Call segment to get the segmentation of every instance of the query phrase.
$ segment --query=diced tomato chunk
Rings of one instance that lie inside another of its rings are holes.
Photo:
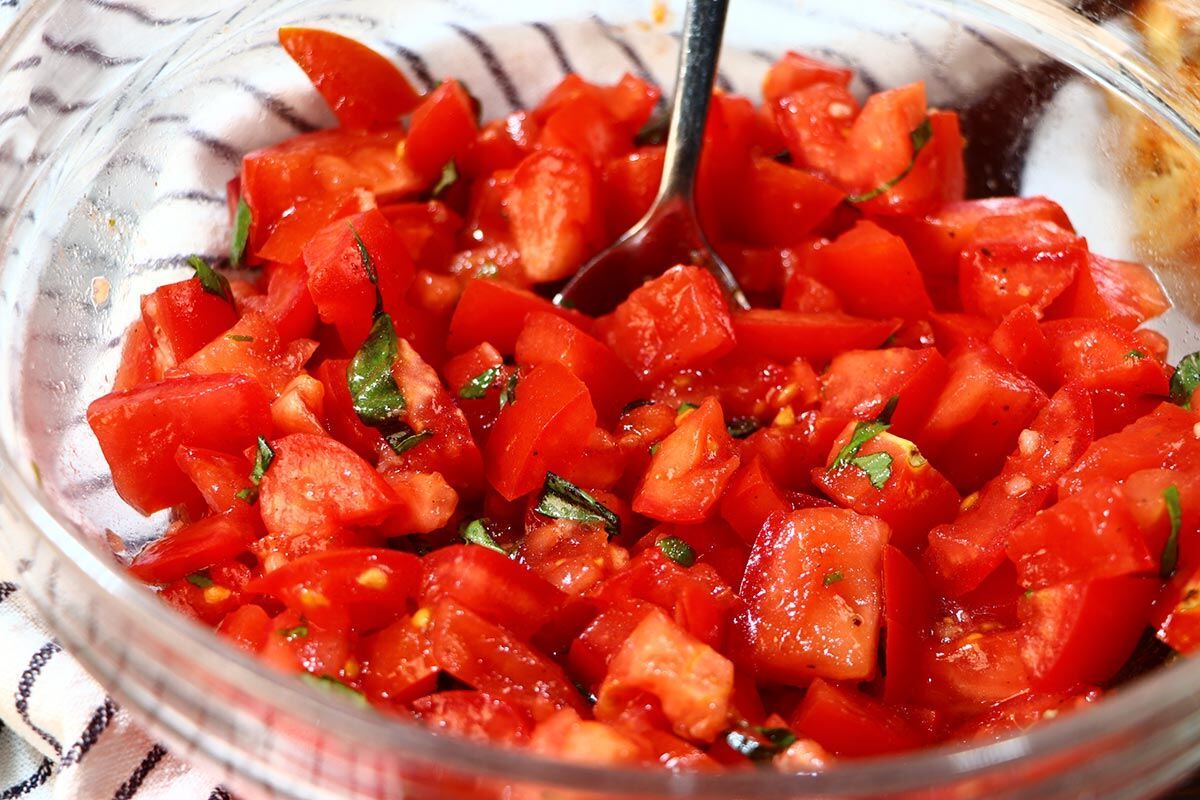
[[[1074,282],[1058,299],[1048,311],[1048,316],[1054,318],[1082,317],[1109,321],[1123,328],[1133,329],[1146,320],[1159,316],[1170,308],[1170,304],[1153,272],[1143,264],[1114,260],[1089,253],[1086,268],[1077,270]]]
[[[900,317],[908,321],[924,318],[933,308],[917,266],[901,238],[868,221],[861,221],[850,230],[828,245],[815,251],[810,260],[814,276],[837,294],[843,308],[850,314],[875,319],[888,319]]]
[[[236,494],[249,485],[250,464],[243,456],[223,453],[218,451],[181,445],[175,455],[176,464],[188,477],[199,491],[212,511],[220,512],[228,511],[241,501]]]
[[[514,241],[522,255],[522,263],[529,281],[538,283],[561,279],[575,271],[595,250],[602,222],[597,177],[592,166],[574,152],[563,150],[547,150],[533,153],[525,158],[515,170],[505,203]]]
[[[486,341],[502,354],[514,354],[517,341],[528,315],[535,312],[543,312],[562,317],[586,332],[590,326],[586,317],[568,309],[561,308],[531,292],[494,281],[477,279],[468,283],[452,317],[447,345],[451,352],[462,352]]]
[[[571,644],[567,659],[568,670],[593,691],[597,691],[608,670],[608,666],[620,647],[638,625],[655,607],[649,603],[635,599],[622,599],[601,611]]]
[[[782,56],[771,66],[763,80],[762,94],[767,103],[773,105],[786,95],[817,83],[828,83],[847,87],[853,76],[852,70],[830,64],[790,50]]]
[[[790,506],[783,492],[764,466],[761,458],[756,457],[742,466],[732,479],[721,500],[720,511],[722,517],[748,545],[753,543],[763,525],[771,515],[788,511]]]
[[[261,530],[251,511],[243,506],[186,525],[151,543],[134,558],[129,570],[138,578],[149,583],[167,583],[231,559],[245,552],[251,543],[261,535]]]
[[[143,298],[141,305],[142,319],[167,367],[173,366],[187,359],[198,350],[234,325],[238,318],[231,300],[205,290],[198,279],[194,278],[162,286]]]
[[[643,740],[606,723],[581,719],[576,710],[564,709],[536,726],[529,748],[534,752],[568,761],[574,761],[591,765],[635,765],[647,763],[650,755]]]
[[[911,437],[919,430],[946,383],[949,372],[946,361],[937,350],[931,348],[915,349],[893,347],[878,351],[850,350],[835,357],[823,375],[822,413],[832,417],[851,417],[862,420],[875,419],[894,396],[897,400],[891,418],[891,431],[897,435]]]
[[[1041,327],[1049,346],[1048,350],[1056,367],[1056,376],[1060,383],[1075,382],[1089,389],[1101,389],[1164,396],[1168,393],[1170,369],[1157,358],[1141,352],[1138,348],[1140,343],[1136,337],[1111,323],[1100,321],[1065,320],[1044,323]]]
[[[1190,412],[1170,403],[1162,403],[1154,411],[1120,431],[1095,441],[1059,480],[1059,494],[1075,494],[1091,482],[1100,480],[1121,481],[1138,470],[1156,468],[1169,468],[1187,471],[1200,468],[1200,443],[1195,428],[1200,419]]]
[[[365,663],[363,678],[363,688],[370,699],[397,706],[431,693],[436,689],[438,668],[432,657],[429,642],[422,625],[414,616],[404,616],[363,640],[362,647]]]
[[[127,391],[112,393],[90,403],[86,416],[112,472],[114,487],[124,500],[144,515],[187,501],[197,496],[191,482],[175,463],[175,455],[180,445],[237,452],[251,445],[256,437],[270,430],[268,399],[260,386],[248,378],[232,375],[211,375],[180,378],[141,386]]]
[[[791,726],[796,732],[809,737],[831,753],[840,757],[860,757],[880,755],[914,749],[925,743],[925,737],[894,710],[888,708],[853,688],[841,686],[822,680],[816,680],[809,689],[791,721]]]
[[[736,624],[760,677],[793,685],[804,685],[819,677],[843,680],[867,680],[875,674],[881,605],[882,561],[890,530],[884,522],[844,509],[808,509],[770,518],[755,541],[740,592],[747,608]]]
[[[756,309],[735,315],[733,319],[733,328],[741,351],[782,361],[803,358],[815,365],[824,365],[842,351],[878,347],[902,326],[900,319],[874,320],[859,318],[835,312],[821,313],[801,313],[769,309]]]
[[[448,162],[462,158],[469,150],[474,141],[478,128],[474,99],[458,81],[451,79],[442,82],[420,102],[412,114],[408,137],[404,143],[404,158],[418,174],[430,179],[438,175]]]
[[[477,691],[453,690],[422,697],[412,702],[411,707],[415,717],[433,732],[448,734],[488,744],[513,746],[527,743],[531,734],[531,725],[518,704]]]
[[[730,234],[738,240],[757,245],[781,247],[800,243],[823,223],[841,203],[845,195],[839,188],[812,173],[780,163],[771,158],[759,156],[753,159],[748,173],[743,176],[742,200],[736,205],[737,215],[730,220]]]

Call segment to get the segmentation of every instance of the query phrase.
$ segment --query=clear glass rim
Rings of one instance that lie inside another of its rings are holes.
[[[292,713],[319,720],[327,734],[349,745],[360,743],[371,750],[389,749],[459,774],[511,783],[538,783],[566,789],[674,796],[729,797],[745,793],[834,795],[929,788],[1012,768],[1031,758],[1048,759],[1069,754],[1116,733],[1179,720],[1200,689],[1200,665],[1186,658],[1134,683],[1101,702],[1002,741],[978,745],[950,745],[895,756],[849,761],[812,775],[762,772],[711,774],[677,773],[656,769],[601,768],[549,759],[526,752],[436,736],[416,725],[403,724],[316,694],[226,643],[208,629],[182,617],[71,533],[70,524],[45,502],[6,445],[0,453],[0,493],[15,522],[29,527],[61,557],[83,572],[92,592],[101,593],[130,617],[144,622],[139,633],[172,655],[198,663],[226,684],[234,685]],[[945,16],[966,13],[1049,53],[1101,85],[1132,99],[1200,154],[1200,101],[1172,83],[1169,77],[1136,55],[1123,40],[1062,6],[1045,0],[907,0],[910,4]],[[0,70],[7,68],[24,33],[61,0],[33,0],[0,41]],[[38,605],[44,604],[40,586],[29,592]],[[201,741],[195,750],[211,757]]]

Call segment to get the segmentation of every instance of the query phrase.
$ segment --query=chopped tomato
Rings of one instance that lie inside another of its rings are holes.
[[[180,579],[219,563],[227,561],[245,552],[251,543],[261,535],[257,521],[244,505],[183,526],[150,544],[136,556],[130,566],[131,572],[140,579],[149,583],[165,583]]]
[[[161,286],[143,299],[141,305],[142,319],[153,340],[163,366],[171,367],[185,360],[205,345],[233,326],[237,319],[232,300],[206,290],[197,278]]]
[[[763,81],[762,94],[767,103],[773,105],[786,95],[815,84],[826,83],[848,87],[853,75],[851,70],[836,66],[793,51],[788,51],[774,63],[768,71]]]
[[[515,170],[505,203],[514,241],[522,255],[522,263],[529,281],[539,283],[561,279],[580,267],[596,248],[601,222],[601,208],[597,194],[598,182],[592,166],[571,151],[549,150],[531,153]]]
[[[761,458],[755,457],[741,467],[732,479],[722,498],[720,509],[721,516],[748,545],[753,543],[764,523],[774,514],[791,510],[785,494],[766,469]]]
[[[404,142],[404,159],[419,174],[430,180],[439,175],[447,163],[463,157],[470,150],[478,130],[474,100],[458,81],[451,79],[442,82],[433,91],[426,95],[412,113],[408,137]]]
[[[531,725],[519,705],[481,692],[454,690],[418,698],[411,705],[414,716],[433,732],[448,734],[485,743],[512,746],[528,742],[531,732]]]
[[[818,678],[809,689],[791,721],[791,727],[797,732],[812,739],[835,756],[852,757],[879,755],[914,749],[925,743],[925,737],[895,711],[887,708],[851,687],[839,686]]]
[[[909,321],[927,316],[934,308],[924,287],[921,275],[903,240],[869,221],[861,221],[830,244],[815,251],[810,260],[814,276],[836,293],[843,308],[850,314],[875,319],[888,319],[899,317]]]
[[[177,465],[193,483],[211,509],[216,512],[226,512],[242,501],[236,495],[249,485],[250,464],[242,455],[228,454],[213,450],[180,445],[174,457]]]
[[[450,351],[457,353],[486,342],[503,354],[513,354],[527,315],[536,312],[546,312],[563,318],[586,331],[589,327],[587,318],[571,310],[561,308],[530,292],[494,281],[477,279],[468,283],[459,301],[451,321],[447,346]]]
[[[891,430],[898,436],[913,436],[927,417],[948,379],[948,368],[945,359],[933,348],[915,349],[894,347],[876,351],[856,350],[844,352],[833,359],[823,376],[822,413],[832,417],[851,417],[862,420],[875,419],[894,397],[896,402],[890,418]]]
[[[1048,316],[1055,318],[1079,317],[1106,320],[1126,329],[1132,329],[1149,319],[1159,316],[1170,308],[1170,303],[1153,273],[1142,264],[1109,259],[1089,253],[1086,268],[1077,270],[1074,282],[1048,310]]]
[[[816,175],[778,162],[771,158],[759,156],[753,159],[745,179],[742,199],[736,207],[737,213],[729,223],[729,233],[739,240],[756,245],[781,247],[800,243],[824,222],[843,200],[844,192]]]
[[[878,347],[901,327],[902,321],[898,319],[874,320],[859,318],[835,312],[821,313],[798,313],[789,311],[768,309],[756,309],[733,316],[733,325],[740,351],[784,361],[802,357],[815,365],[826,364],[839,353],[848,350]]]
[[[414,616],[405,616],[362,640],[362,651],[364,658],[363,688],[368,697],[394,706],[398,706],[434,692],[437,682],[438,668],[432,657],[424,625]]]

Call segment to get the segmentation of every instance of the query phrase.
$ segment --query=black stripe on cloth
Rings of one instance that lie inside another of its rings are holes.
[[[113,800],[130,800],[137,793],[144,781],[166,754],[166,749],[156,743],[149,751],[130,776],[117,790],[113,796]]]
[[[428,65],[420,55],[404,46],[393,42],[386,42],[387,46],[394,50],[406,63],[417,79],[422,85],[425,91],[431,90],[437,83]]]
[[[19,590],[16,584],[9,582],[0,582],[0,602],[3,602]]]
[[[654,83],[654,79],[648,67],[640,55],[627,40],[616,33],[610,24],[596,14],[590,17],[605,37],[620,49],[633,67],[638,76],[650,83]]]
[[[28,795],[47,781],[53,772],[53,762],[48,758],[44,758],[33,775],[20,782],[15,784],[0,792],[0,800],[14,800]]]
[[[456,24],[447,25],[462,37],[474,49],[501,90],[513,111],[517,111],[524,106],[514,82],[499,59],[494,49],[476,33],[466,28]]]
[[[530,27],[539,32],[545,39],[552,53],[563,72],[569,74],[576,71],[570,61],[555,30],[548,23],[538,21],[529,23]]]
[[[43,44],[53,52],[79,57],[101,67],[107,67],[127,65],[139,62],[142,58],[134,57],[114,57],[101,52],[94,42],[84,40],[73,42],[60,41],[54,38],[48,33],[44,33],[42,37]]]
[[[209,796],[208,800],[232,800],[232,797],[228,791],[223,787],[217,786]]]
[[[29,716],[29,705],[31,693],[35,682],[42,669],[54,654],[61,651],[61,646],[56,642],[51,640],[41,647],[32,657],[26,669],[21,675],[15,695],[15,707],[23,722],[44,741],[52,747],[56,753],[61,754],[62,750],[61,744],[51,735],[34,724]]]
[[[118,2],[111,0],[86,0],[89,4],[106,10],[124,13],[145,24],[154,26],[171,25],[178,23],[193,23],[202,21],[208,17],[184,17],[170,18],[153,16],[143,9],[130,3]]]
[[[65,769],[76,763],[80,762],[87,753],[93,747],[110,724],[117,712],[117,707],[111,698],[106,698],[103,704],[96,709],[79,739],[66,751],[60,762],[60,769]]]

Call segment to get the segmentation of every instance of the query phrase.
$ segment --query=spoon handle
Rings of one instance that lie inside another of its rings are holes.
[[[689,0],[685,15],[663,174],[657,198],[659,205],[670,198],[682,198],[691,205],[696,173],[702,148],[704,128],[708,113],[729,4],[729,0]]]

